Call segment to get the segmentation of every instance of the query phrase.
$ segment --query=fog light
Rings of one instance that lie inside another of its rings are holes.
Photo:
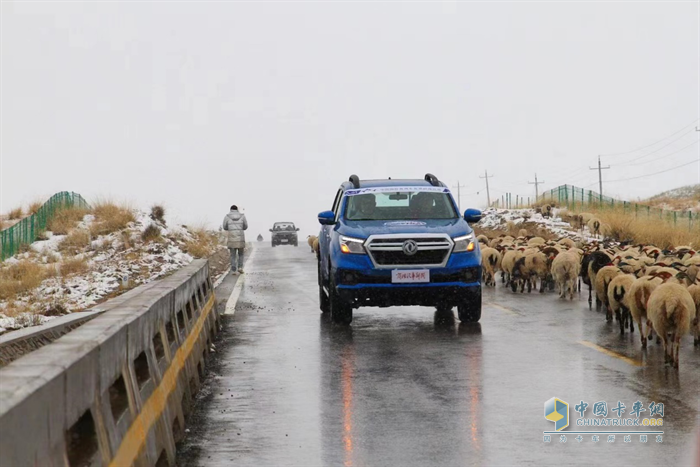
[[[471,268],[468,269],[464,271],[464,278],[465,282],[475,282],[477,279],[477,273],[475,269]]]
[[[357,280],[356,275],[354,272],[350,271],[346,271],[341,274],[342,282],[343,284],[352,285],[356,284]]]

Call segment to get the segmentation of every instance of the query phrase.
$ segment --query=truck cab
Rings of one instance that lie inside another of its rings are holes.
[[[459,319],[463,322],[477,322],[481,315],[481,253],[470,223],[480,220],[481,212],[471,208],[461,215],[449,189],[432,174],[426,174],[423,179],[399,180],[361,180],[354,174],[338,188],[331,210],[319,213],[318,218],[322,228],[319,234],[318,269],[319,298],[321,311],[330,314],[333,322],[348,324],[352,321],[353,310],[362,306],[433,306],[442,311],[457,307]]]

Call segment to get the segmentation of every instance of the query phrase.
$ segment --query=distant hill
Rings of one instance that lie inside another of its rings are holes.
[[[687,210],[700,211],[700,184],[694,184],[677,188],[660,193],[642,202],[655,207],[672,210]]]
[[[677,188],[663,192],[652,197],[648,200],[653,200],[663,198],[682,199],[691,198],[700,201],[700,184],[696,184],[694,185],[690,185]]]

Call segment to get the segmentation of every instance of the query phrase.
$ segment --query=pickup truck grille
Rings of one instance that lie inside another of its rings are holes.
[[[453,246],[451,238],[446,235],[422,234],[412,235],[381,235],[371,236],[366,243],[366,248],[376,268],[412,267],[423,266],[441,267],[445,265]],[[415,253],[407,254],[404,250],[404,243],[410,240],[415,242]]]

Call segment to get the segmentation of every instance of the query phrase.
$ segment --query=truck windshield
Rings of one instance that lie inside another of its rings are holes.
[[[451,219],[459,217],[448,193],[419,192],[400,191],[396,192],[368,193],[348,196],[345,212],[345,219],[358,221],[367,220],[393,220],[416,219]]]

